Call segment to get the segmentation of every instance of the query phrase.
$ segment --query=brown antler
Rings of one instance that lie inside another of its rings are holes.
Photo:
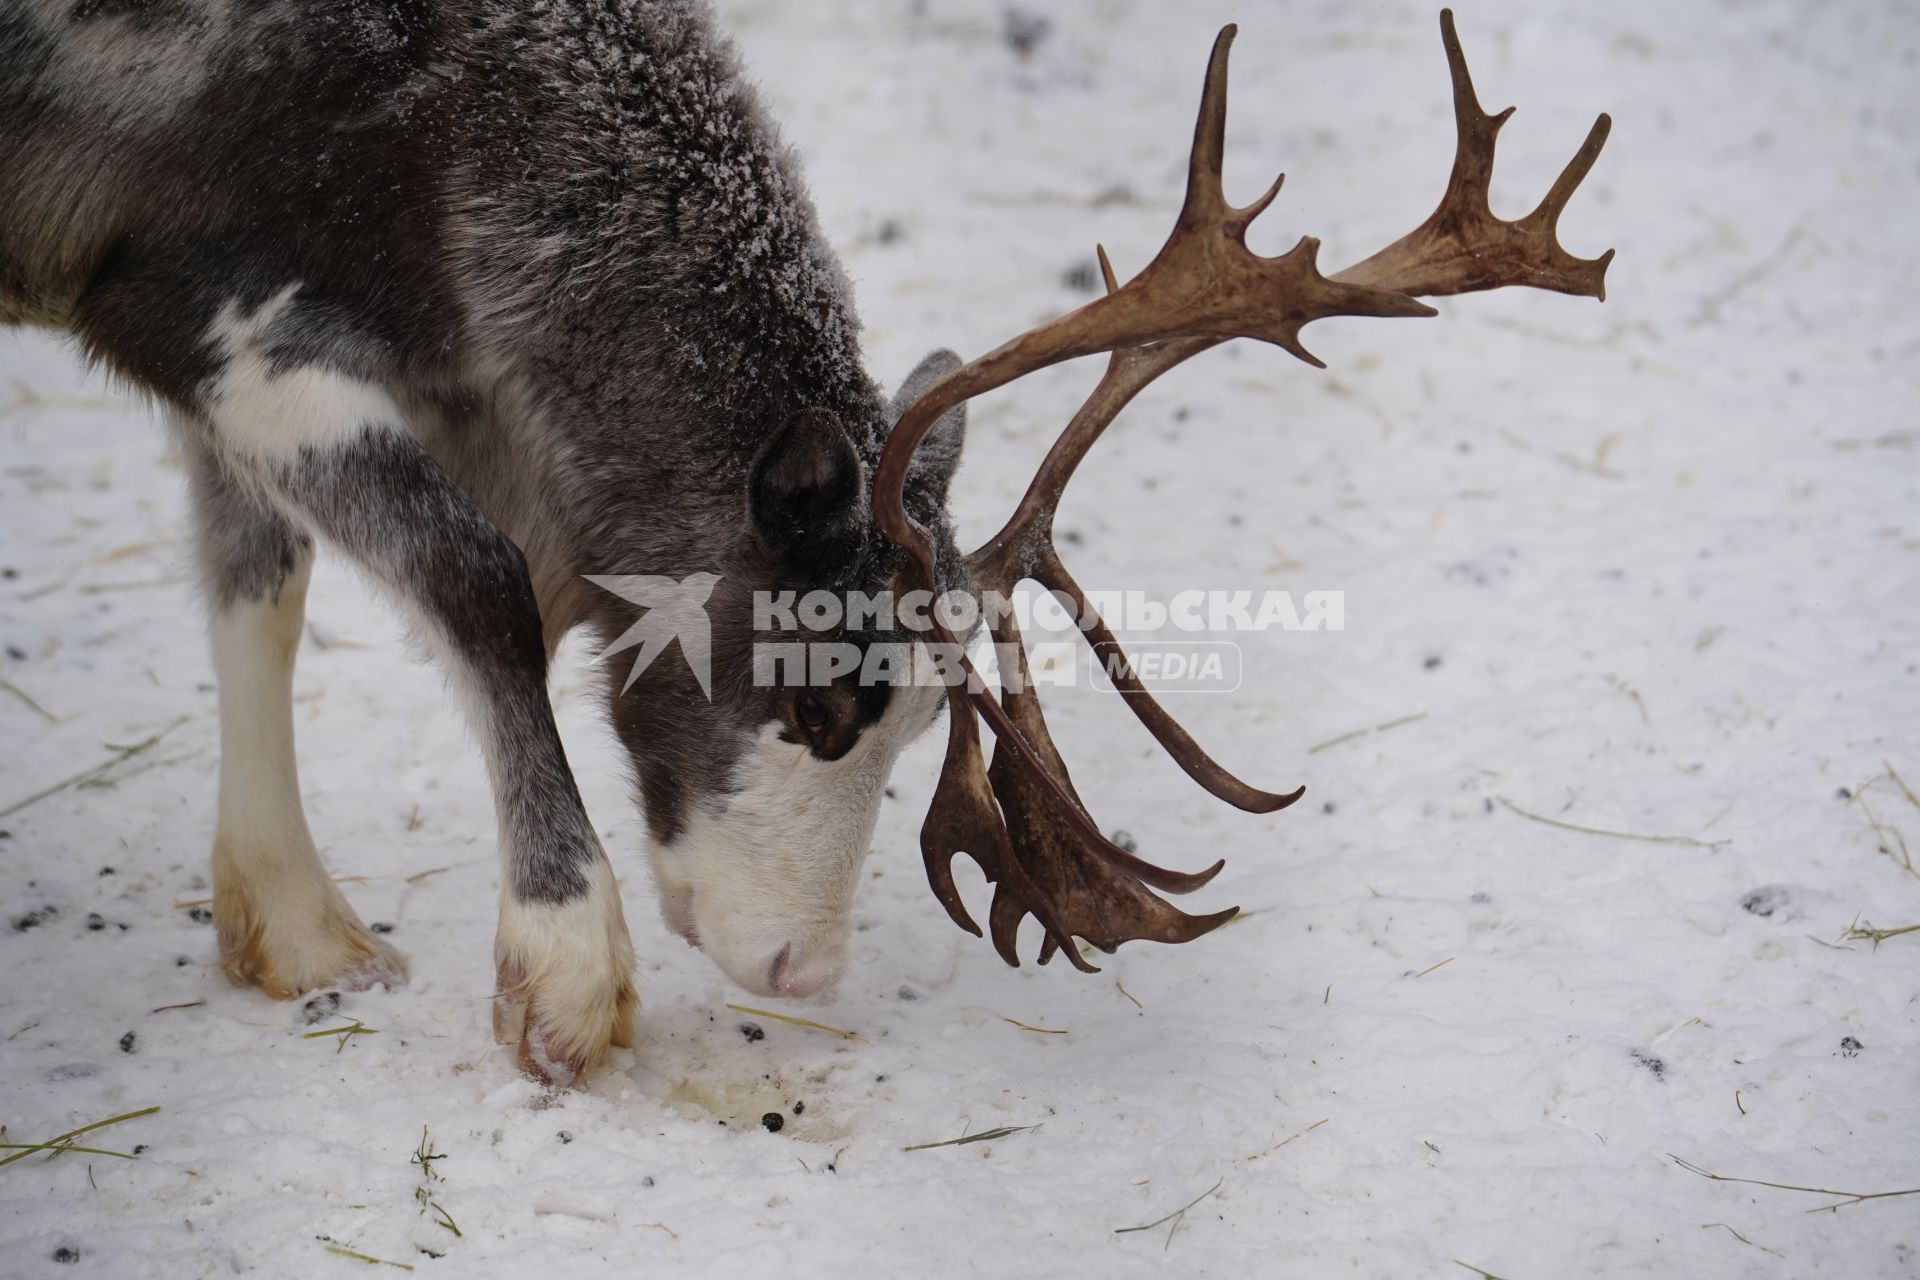
[[[885,536],[909,552],[925,585],[936,582],[933,541],[904,509],[904,485],[914,451],[933,423],[954,406],[1042,367],[1100,351],[1111,352],[1107,372],[1051,449],[1008,524],[966,560],[976,592],[1006,597],[1025,578],[1071,598],[1095,651],[1116,657],[1114,683],[1141,722],[1188,774],[1214,795],[1253,813],[1282,809],[1304,793],[1275,794],[1251,787],[1214,762],[1149,694],[1057,554],[1051,530],[1059,497],[1085,454],[1132,397],[1167,370],[1234,336],[1264,339],[1319,367],[1298,341],[1302,326],[1329,315],[1420,316],[1436,314],[1414,298],[1521,284],[1600,298],[1611,251],[1592,262],[1571,257],[1554,238],[1559,214],[1596,159],[1611,124],[1604,114],[1536,210],[1514,223],[1497,219],[1487,204],[1496,133],[1513,109],[1489,117],[1478,105],[1449,10],[1440,23],[1452,77],[1458,137],[1452,175],[1439,207],[1415,232],[1331,278],[1316,269],[1317,241],[1308,236],[1279,258],[1256,256],[1245,244],[1246,227],[1277,197],[1281,181],[1244,209],[1227,205],[1221,185],[1228,53],[1236,28],[1224,27],[1213,47],[1194,136],[1185,202],[1168,241],[1141,274],[1119,287],[1102,248],[1106,295],[939,378],[902,414],[889,439],[875,478],[874,519]],[[1152,892],[1186,893],[1210,881],[1224,863],[1187,875],[1149,864],[1106,839],[1080,802],[1031,688],[1019,632],[1009,615],[989,611],[991,638],[1015,671],[996,700],[941,621],[930,618],[930,638],[958,656],[967,687],[952,691],[948,756],[921,838],[931,887],[957,924],[978,935],[952,880],[951,859],[961,851],[973,856],[996,886],[989,920],[994,947],[1015,966],[1017,925],[1030,912],[1045,928],[1042,964],[1059,948],[1077,968],[1094,971],[1071,941],[1076,935],[1105,952],[1132,938],[1187,942],[1231,919],[1237,907],[1201,917],[1183,913]],[[977,716],[998,740],[991,767],[983,765]]]

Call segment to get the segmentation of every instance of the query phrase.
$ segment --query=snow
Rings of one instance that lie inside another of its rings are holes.
[[[1171,865],[1229,864],[1195,909],[1240,903],[1248,917],[1186,948],[1125,947],[1097,976],[1007,967],[943,920],[913,852],[941,743],[912,749],[883,811],[846,983],[829,1003],[787,1011],[860,1033],[858,1041],[727,1009],[741,994],[654,921],[632,810],[575,654],[555,683],[572,757],[620,868],[641,951],[641,1040],[582,1092],[545,1097],[488,1037],[494,825],[478,759],[442,686],[349,572],[323,558],[295,688],[309,818],[350,899],[413,957],[413,986],[339,1003],[378,1034],[304,1040],[305,1014],[219,979],[211,929],[174,904],[205,895],[217,734],[178,471],[161,431],[41,336],[0,334],[0,676],[59,718],[0,691],[0,810],[170,727],[96,786],[65,789],[0,820],[0,1118],[16,1143],[154,1104],[162,1111],[88,1136],[140,1162],[74,1154],[0,1169],[0,1271],[10,1276],[357,1275],[325,1242],[448,1277],[873,1274],[1418,1275],[1879,1277],[1920,1271],[1920,1196],[1807,1213],[1834,1198],[1703,1179],[1671,1156],[1720,1174],[1866,1193],[1920,1187],[1920,935],[1847,942],[1850,923],[1920,924],[1920,881],[1880,847],[1920,846],[1920,810],[1884,774],[1920,785],[1920,561],[1912,131],[1920,24],[1903,5],[1631,4],[1564,10],[1515,2],[1463,6],[1460,30],[1488,107],[1511,103],[1495,207],[1528,207],[1603,108],[1615,134],[1562,229],[1575,253],[1618,247],[1606,304],[1516,291],[1444,301],[1436,321],[1327,321],[1305,334],[1327,373],[1243,343],[1184,367],[1141,399],[1085,467],[1062,512],[1070,562],[1089,587],[1343,589],[1346,630],[1248,635],[1242,689],[1177,704],[1195,734],[1259,783],[1310,786],[1294,810],[1259,819],[1215,805],[1158,756],[1112,698],[1061,691],[1048,712],[1093,811]],[[792,142],[862,301],[871,367],[894,380],[936,342],[974,353],[1081,297],[1062,280],[1104,240],[1122,274],[1142,266],[1172,218],[1204,51],[1218,22],[1239,18],[1227,183],[1248,199],[1284,164],[1288,188],[1253,236],[1270,253],[1316,233],[1330,268],[1358,258],[1424,217],[1445,174],[1450,134],[1434,13],[1424,5],[1060,4],[1025,59],[1008,46],[1000,7],[843,1],[787,8],[741,0],[722,11]],[[964,532],[990,531],[1093,373],[1075,366],[978,405],[955,503]],[[456,1239],[419,1200],[421,1127],[442,1154],[429,1192],[464,1232]],[[1037,1127],[994,1141],[905,1152],[904,1147],[1020,1124]],[[1217,1184],[1177,1228],[1115,1234],[1169,1214]],[[1628,840],[1550,826],[1515,811],[1574,825],[1685,841]]]

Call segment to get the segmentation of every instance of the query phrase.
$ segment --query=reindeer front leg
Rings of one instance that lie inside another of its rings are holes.
[[[399,974],[399,958],[368,938],[323,873],[300,815],[292,762],[288,680],[299,627],[308,531],[340,550],[401,603],[443,655],[484,751],[496,802],[502,862],[495,1027],[502,1041],[518,1041],[521,1067],[545,1081],[570,1084],[630,1036],[635,1000],[630,942],[612,870],[584,811],[550,711],[540,616],[524,558],[411,436],[396,405],[368,367],[364,334],[331,329],[341,312],[289,285],[260,306],[223,305],[209,328],[206,374],[172,394],[193,407],[184,424],[233,484],[232,501],[253,503],[262,522],[251,534],[213,519],[207,541],[216,554],[259,542],[270,517],[280,522],[272,536],[295,544],[291,562],[268,589],[236,595],[236,608],[217,612],[215,626],[229,762],[223,770],[221,852],[216,852],[216,913],[223,916],[228,972],[283,996],[341,973]],[[169,264],[129,261],[82,305],[82,324],[88,343],[164,387],[167,367],[142,368],[139,328],[154,308],[177,304]]]
[[[222,968],[234,984],[257,986],[276,998],[289,1000],[317,987],[399,986],[406,978],[405,958],[366,928],[321,864],[303,812],[295,759],[291,698],[292,678],[313,554],[312,542],[203,450],[195,450],[190,485],[199,534],[199,558],[209,603],[212,652],[218,680],[221,744],[217,823],[213,854],[214,908]]]
[[[409,608],[445,657],[487,759],[499,821],[502,864],[495,1020],[496,1038],[519,1044],[519,1061],[527,1073],[556,1084],[568,1084],[596,1065],[609,1045],[630,1043],[634,995],[631,945],[613,873],[581,803],[551,712],[540,616],[524,557],[405,431],[389,403],[368,414],[367,390],[338,400],[363,416],[331,425],[337,436],[264,461],[261,469],[275,492],[329,543],[340,547]]]

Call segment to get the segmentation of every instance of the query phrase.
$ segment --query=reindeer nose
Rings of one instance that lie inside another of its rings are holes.
[[[796,955],[794,945],[788,942],[774,957],[767,972],[767,980],[771,994],[792,998],[807,998],[820,992],[826,984],[826,974],[810,973]]]

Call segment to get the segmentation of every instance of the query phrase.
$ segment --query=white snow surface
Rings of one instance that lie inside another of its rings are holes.
[[[1228,865],[1192,907],[1243,906],[1246,918],[1186,948],[1128,945],[1094,976],[1004,965],[949,923],[924,886],[916,840],[944,735],[911,749],[881,815],[845,984],[804,1016],[860,1033],[857,1041],[728,1010],[745,996],[656,922],[634,814],[588,670],[571,648],[553,687],[577,771],[616,861],[641,952],[641,1039],[582,1091],[547,1097],[489,1040],[495,827],[479,761],[441,679],[340,561],[322,557],[295,689],[311,825],[350,900],[412,957],[412,985],[340,1003],[378,1035],[306,1040],[302,1009],[223,982],[210,929],[179,904],[206,895],[218,735],[179,472],[163,431],[44,336],[0,333],[0,809],[172,727],[155,747],[0,819],[0,1119],[15,1144],[157,1104],[85,1142],[142,1156],[36,1155],[0,1169],[0,1275],[19,1276],[367,1275],[327,1243],[440,1276],[1034,1275],[1876,1277],[1920,1272],[1920,1196],[1863,1201],[1707,1179],[1690,1170],[1859,1193],[1920,1188],[1920,934],[1849,942],[1848,926],[1918,924],[1920,809],[1886,774],[1920,785],[1920,564],[1914,142],[1920,14],[1899,3],[1463,4],[1460,30],[1487,106],[1521,105],[1504,137],[1495,208],[1529,208],[1602,108],[1614,136],[1562,227],[1575,253],[1618,249],[1605,304],[1521,290],[1441,300],[1439,320],[1322,322],[1305,334],[1328,372],[1245,342],[1207,355],[1142,396],[1083,470],[1063,512],[1068,558],[1089,586],[1345,591],[1345,631],[1249,635],[1240,691],[1175,703],[1199,738],[1256,781],[1310,792],[1275,816],[1240,815],[1198,792],[1108,695],[1061,692],[1048,713],[1093,812],[1172,866]],[[1253,237],[1269,253],[1315,233],[1328,268],[1359,258],[1425,217],[1447,173],[1452,134],[1434,10],[1426,4],[1049,3],[1050,32],[1021,58],[995,5],[735,0],[722,13],[794,144],[862,303],[871,368],[897,380],[931,344],[973,353],[1083,298],[1063,278],[1104,240],[1123,275],[1144,265],[1174,215],[1201,68],[1216,25],[1238,19],[1228,192],[1248,200],[1283,166],[1289,184]],[[989,532],[1096,371],[1073,365],[977,405],[955,507],[967,534]],[[455,1238],[416,1199],[422,1126],[443,1154],[431,1195],[461,1227]],[[996,1141],[903,1151],[997,1126],[1034,1126]]]

